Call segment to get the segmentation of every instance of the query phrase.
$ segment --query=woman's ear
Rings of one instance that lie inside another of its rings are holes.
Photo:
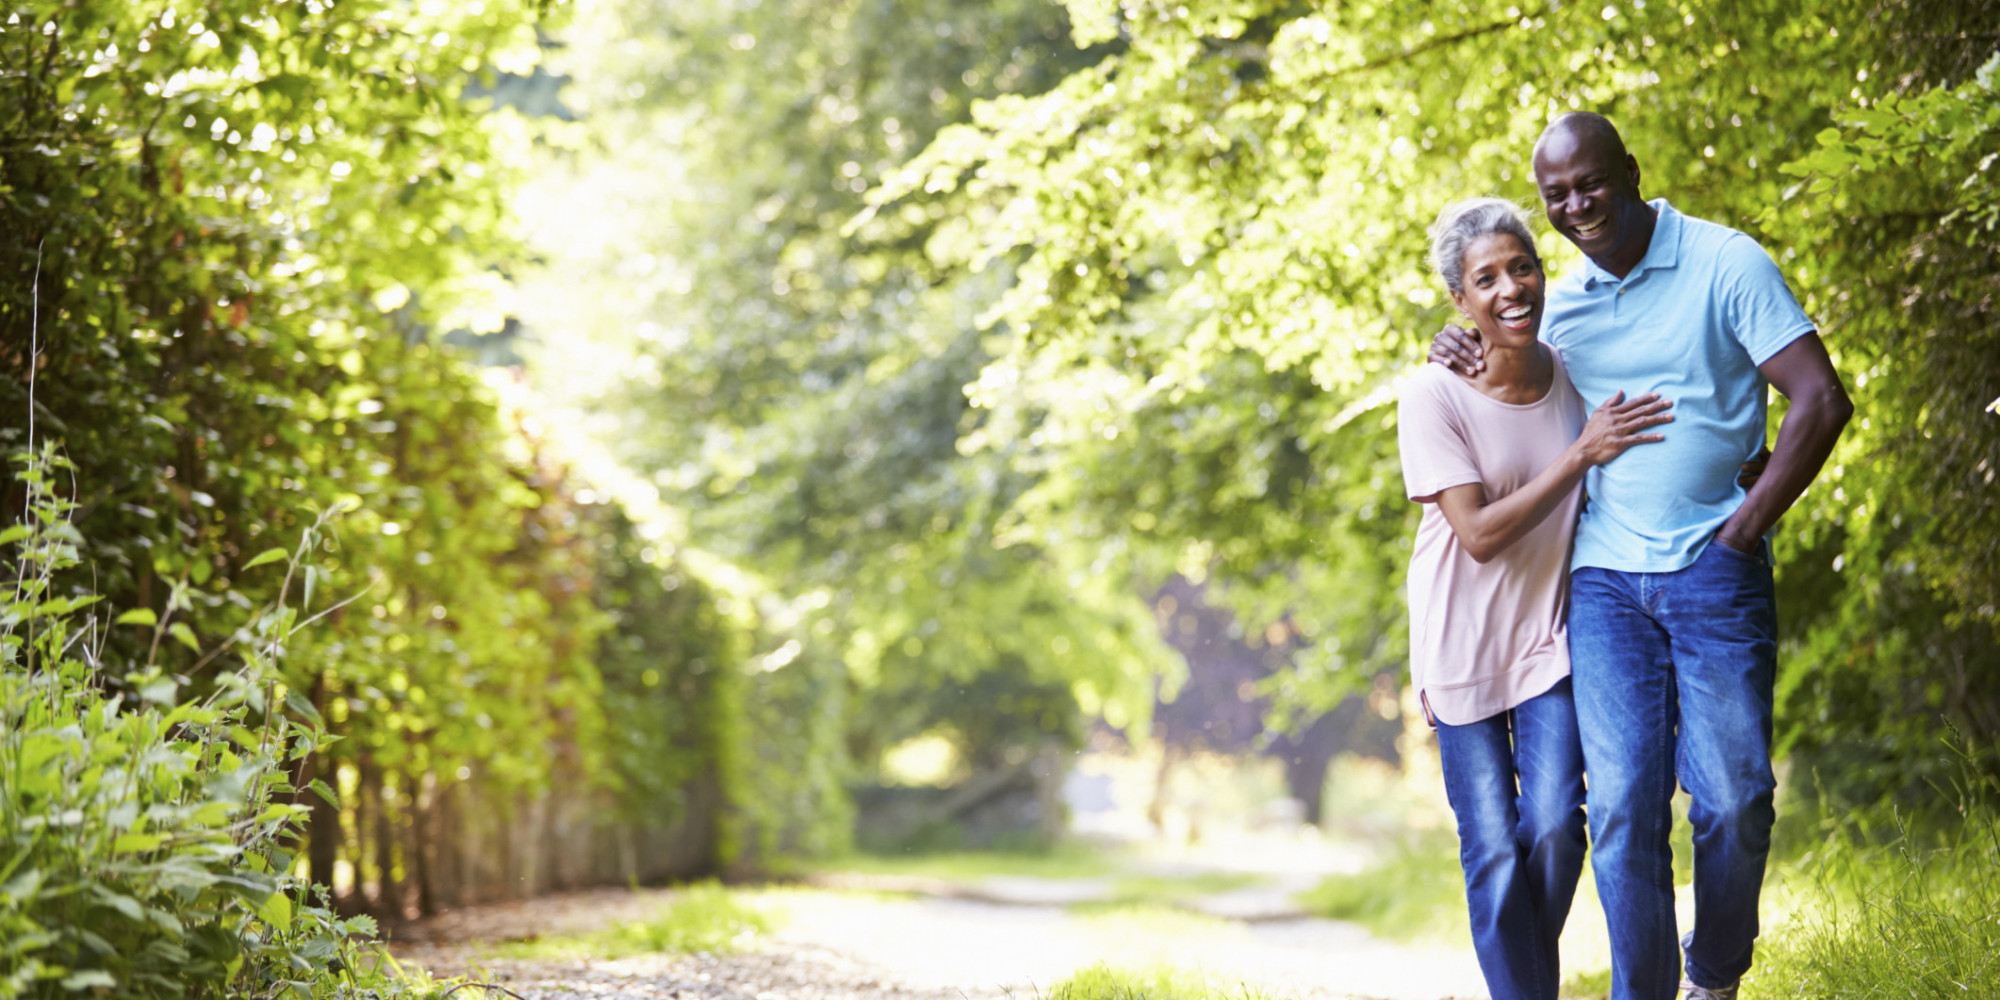
[[[1470,314],[1465,305],[1465,295],[1462,290],[1450,291],[1450,293],[1454,304],[1461,316],[1470,320]]]

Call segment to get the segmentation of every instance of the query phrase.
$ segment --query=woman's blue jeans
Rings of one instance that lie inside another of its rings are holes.
[[[1583,567],[1572,572],[1569,627],[1575,697],[1590,774],[1589,804],[1594,870],[1611,937],[1614,1000],[1667,1000],[1675,994],[1682,949],[1687,979],[1709,989],[1729,986],[1749,969],[1758,928],[1758,899],[1770,844],[1775,783],[1770,760],[1777,629],[1768,547],[1747,555],[1711,541],[1689,567],[1669,573],[1637,573]],[[1695,923],[1691,932],[1677,943],[1671,850],[1671,799],[1677,781],[1692,797]]]
[[[1547,691],[1497,716],[1457,727],[1438,722],[1437,729],[1445,787],[1456,817],[1474,947],[1493,1000],[1555,1000],[1560,982],[1558,943],[1586,857],[1583,758],[1569,678]]]

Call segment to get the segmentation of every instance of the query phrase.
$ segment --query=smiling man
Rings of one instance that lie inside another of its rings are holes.
[[[1569,633],[1575,701],[1585,757],[1594,872],[1612,937],[1616,1000],[1663,1000],[1673,995],[1682,950],[1689,999],[1731,1000],[1750,965],[1773,815],[1770,751],[1776,658],[1776,616],[1768,533],[1819,472],[1853,409],[1822,343],[1769,255],[1749,236],[1642,198],[1640,168],[1607,118],[1572,112],[1549,124],[1534,149],[1534,174],[1550,225],[1584,252],[1587,261],[1550,287],[1543,334],[1560,352],[1587,407],[1621,390],[1673,399],[1677,418],[1660,444],[1634,450],[1590,471],[1571,563]],[[1677,943],[1670,845],[1675,781],[1690,793],[1695,856],[1693,929]],[[1766,470],[1747,490],[1736,482],[1739,467],[1765,445],[1767,385],[1791,401]],[[1433,343],[1432,358],[1470,376],[1484,367],[1476,336],[1452,326]]]

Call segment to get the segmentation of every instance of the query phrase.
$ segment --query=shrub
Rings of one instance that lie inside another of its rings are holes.
[[[337,976],[358,958],[353,936],[373,931],[367,918],[339,919],[326,907],[323,894],[293,874],[292,842],[305,809],[288,779],[294,764],[324,742],[311,708],[276,684],[274,668],[288,638],[305,625],[285,603],[289,572],[275,604],[256,611],[230,642],[201,656],[236,661],[200,692],[152,662],[164,641],[196,646],[192,632],[172,616],[187,605],[184,591],[170,597],[163,616],[145,608],[110,617],[92,596],[54,593],[53,575],[76,562],[80,540],[57,486],[74,471],[50,448],[22,462],[27,497],[23,521],[0,532],[9,597],[0,613],[0,998],[86,993],[112,998],[326,995],[353,981]],[[109,628],[150,629],[146,662],[114,663],[102,660]],[[304,531],[295,553],[272,549],[252,561],[284,573],[317,544],[323,519]],[[333,794],[315,781],[314,794]]]

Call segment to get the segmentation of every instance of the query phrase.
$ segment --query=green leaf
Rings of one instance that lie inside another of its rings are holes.
[[[136,922],[144,923],[146,919],[144,909],[138,901],[126,895],[116,892],[101,885],[93,885],[91,894],[100,901],[118,911]]]
[[[191,629],[184,622],[174,622],[168,627],[169,634],[191,650],[197,653],[201,651],[200,645]]]
[[[159,834],[127,833],[119,836],[114,840],[112,851],[119,854],[152,850],[160,845],[163,839]]]
[[[262,552],[243,565],[245,570],[284,559],[287,555],[287,550],[281,547],[272,547]]]
[[[309,789],[319,794],[325,802],[336,807],[339,805],[337,793],[324,780],[315,778],[309,784]]]
[[[322,721],[320,714],[309,698],[302,692],[296,689],[288,689],[285,696],[286,705],[295,713],[315,725],[319,725]]]
[[[175,702],[178,688],[177,682],[170,678],[160,678],[140,686],[140,696],[146,702],[171,706]]]
[[[258,916],[275,929],[281,931],[290,929],[292,915],[292,903],[287,894],[282,891],[271,893],[257,909]]]
[[[88,989],[99,988],[111,989],[118,985],[117,980],[110,974],[101,970],[83,970],[71,974],[62,980],[62,986],[69,991],[78,992]]]
[[[114,624],[126,625],[155,626],[158,621],[156,613],[148,608],[135,608],[118,615],[114,620]]]

